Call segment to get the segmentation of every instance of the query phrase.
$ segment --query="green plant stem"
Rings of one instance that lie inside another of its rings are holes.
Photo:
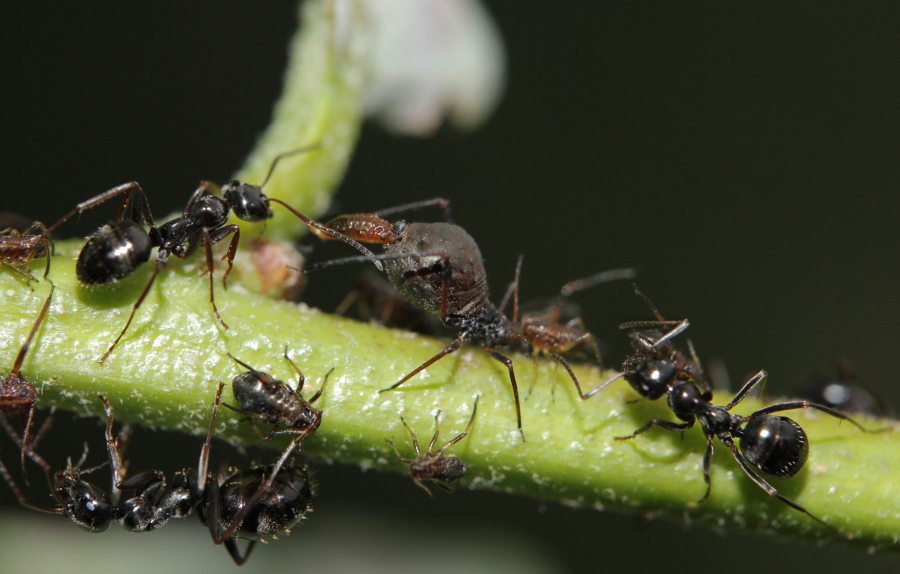
[[[427,445],[438,409],[444,441],[462,431],[480,394],[478,417],[470,435],[451,449],[469,465],[468,486],[555,500],[566,504],[667,517],[724,529],[762,531],[839,543],[844,539],[761,491],[746,477],[721,443],[713,460],[712,495],[702,504],[695,503],[705,491],[701,467],[705,442],[698,427],[682,435],[655,429],[628,442],[614,441],[655,417],[673,419],[663,402],[642,401],[620,380],[589,401],[579,400],[565,372],[542,360],[534,371],[531,359],[511,354],[524,395],[534,380],[534,392],[523,403],[523,422],[528,441],[523,443],[516,429],[514,405],[506,369],[477,348],[467,347],[440,361],[397,391],[378,394],[444,347],[448,342],[329,316],[300,304],[284,303],[259,295],[243,249],[228,292],[216,284],[216,300],[229,330],[220,329],[210,309],[204,260],[199,255],[186,264],[172,260],[147,297],[128,333],[104,366],[96,362],[119,332],[153,268],[150,264],[121,283],[103,288],[84,288],[75,279],[74,260],[82,242],[58,242],[50,276],[57,286],[51,310],[21,371],[40,388],[39,407],[56,406],[96,417],[103,414],[97,392],[109,397],[119,421],[199,435],[205,434],[217,381],[229,381],[242,371],[225,352],[287,381],[294,373],[282,356],[285,345],[314,389],[331,368],[335,370],[318,405],[326,412],[320,430],[303,445],[305,453],[365,467],[405,471],[385,439],[393,438],[408,457],[412,450],[399,418],[402,414]],[[359,55],[366,38],[365,19],[354,2],[348,16],[338,19],[324,2],[306,2],[304,28],[293,44],[284,94],[271,125],[239,177],[260,183],[274,155],[319,141],[322,149],[284,161],[265,190],[312,216],[322,211],[342,173],[359,128],[362,78]],[[796,478],[776,484],[780,491],[852,538],[852,544],[870,549],[899,548],[900,512],[897,508],[900,453],[895,430],[869,435],[822,413],[805,411],[794,414],[812,440],[809,464]],[[44,281],[28,292],[19,275],[0,271],[0,365],[11,365],[48,292]],[[221,410],[216,437],[239,443],[260,442],[250,427],[231,411]],[[279,238],[295,238],[306,226],[279,210],[266,232]],[[601,383],[613,374],[582,366],[575,371],[586,389]],[[745,414],[761,406],[750,398],[734,410]],[[887,421],[863,421],[868,428],[886,427]]]
[[[291,43],[283,90],[273,113],[272,121],[235,178],[260,185],[277,155],[314,144],[320,144],[320,148],[281,160],[263,190],[268,196],[283,200],[304,214],[318,214],[325,211],[336,188],[345,172],[362,123],[362,94],[365,87],[366,72],[363,68],[363,55],[371,35],[361,1],[340,2],[341,10],[336,10],[336,3],[319,1],[303,2],[301,13],[303,26]],[[295,239],[307,231],[305,224],[279,206],[273,206],[275,218],[266,223],[268,238]],[[254,225],[234,219],[245,231],[256,232]]]
[[[440,350],[447,342],[327,315],[302,305],[276,301],[245,291],[237,281],[225,292],[217,285],[216,299],[230,330],[220,330],[209,307],[203,263],[171,266],[152,289],[129,332],[105,365],[96,363],[120,329],[151,268],[107,290],[89,290],[77,284],[72,262],[79,243],[61,241],[51,271],[58,290],[48,317],[22,370],[40,388],[40,407],[57,406],[90,415],[103,415],[97,392],[108,396],[120,421],[197,434],[205,433],[217,380],[228,382],[243,370],[226,356],[226,351],[282,380],[292,380],[293,372],[282,356],[285,345],[307,377],[307,395],[320,385],[326,371],[335,368],[319,404],[325,413],[321,428],[303,447],[310,454],[341,462],[399,471],[405,470],[384,440],[393,437],[409,457],[411,446],[399,418],[403,415],[425,444],[433,431],[433,415],[440,408],[444,441],[463,430],[476,396],[480,395],[478,416],[470,435],[451,449],[470,466],[466,482],[472,487],[527,495],[579,506],[614,509],[669,517],[726,529],[759,530],[839,542],[839,538],[804,515],[771,498],[750,482],[720,443],[713,461],[713,488],[709,500],[695,504],[704,491],[701,463],[705,442],[697,427],[681,435],[657,429],[628,442],[614,441],[654,417],[673,419],[663,403],[641,400],[620,380],[587,402],[579,400],[565,372],[542,360],[534,373],[531,359],[512,354],[524,392],[534,379],[534,391],[522,406],[527,443],[517,433],[512,395],[505,368],[477,348],[467,347],[434,365],[396,392],[378,393]],[[900,457],[895,430],[871,435],[813,410],[792,415],[807,430],[811,441],[810,461],[798,477],[776,484],[780,491],[870,549],[895,548],[900,522],[896,504]],[[30,294],[13,274],[0,274],[1,364],[10,365],[47,293],[43,282]],[[238,442],[259,442],[253,431],[232,412],[222,411],[217,437]],[[580,367],[575,372],[588,389],[611,375]],[[747,414],[760,405],[750,398],[734,410]],[[867,428],[881,427],[887,422],[865,420]]]

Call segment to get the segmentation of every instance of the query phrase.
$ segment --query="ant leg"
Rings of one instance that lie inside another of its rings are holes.
[[[714,447],[713,441],[714,437],[713,435],[706,435],[707,444],[707,448],[704,454],[703,461],[703,470],[704,480],[707,486],[705,494],[696,502],[699,504],[706,500],[709,496],[711,491],[711,460],[713,455]]]
[[[445,449],[456,444],[468,435],[474,422],[477,411],[477,406],[480,395],[477,395],[475,401],[472,414],[464,431],[446,443],[438,450],[437,455],[442,455]]]
[[[249,541],[246,551],[242,556],[240,552],[235,538],[230,537],[224,540],[224,544],[226,549],[236,565],[241,566],[248,560],[251,553],[256,544],[257,541],[253,540]]]
[[[866,429],[853,419],[839,411],[826,406],[815,403],[805,400],[775,404],[756,411],[749,416],[748,420],[759,416],[766,415],[776,412],[806,408],[812,408],[826,413],[839,419],[848,421],[865,433],[871,433],[880,432],[887,429],[880,429],[872,431]]]
[[[834,531],[839,536],[843,538],[848,538],[835,527],[830,525],[811,513],[802,506],[781,494],[764,479],[752,469],[746,461],[733,441],[730,440],[725,443],[732,450],[734,457],[745,473],[755,484],[771,496],[781,501],[791,507],[805,514],[814,520]]]
[[[227,290],[227,285],[226,281],[233,267],[233,261],[236,254],[239,242],[240,233],[240,229],[238,225],[229,225],[213,230],[210,234],[212,243],[216,244],[232,233],[234,234],[229,246],[227,253],[221,258],[228,261],[228,266],[222,278],[223,285],[223,289]]]
[[[214,300],[214,268],[212,252],[212,240],[208,229],[204,228],[203,230],[205,247],[205,252],[209,276],[210,290],[210,302],[214,311],[215,316],[220,324],[225,330],[229,329],[228,325],[222,320]]]
[[[767,373],[765,370],[761,370],[755,375],[749,379],[730,402],[725,406],[725,410],[728,411],[743,400],[750,391],[759,384],[764,382],[767,377]]]
[[[115,187],[96,196],[78,204],[73,210],[66,214],[43,232],[48,235],[60,225],[67,221],[71,217],[102,203],[114,197],[123,193],[125,194],[116,215],[115,220],[121,220],[124,213],[132,193],[143,195],[143,191],[137,182],[130,182]]]
[[[124,473],[118,441],[114,438],[112,430],[113,430],[114,418],[111,406],[103,394],[98,393],[98,397],[103,403],[107,417],[107,423],[105,431],[105,438],[110,464],[110,468],[112,475],[112,491],[110,497],[113,505],[117,505],[121,494],[120,486],[124,478]]]
[[[133,306],[131,313],[123,329],[107,351],[97,363],[103,364],[111,354],[129,327],[137,310],[148,294],[157,276],[165,266],[165,259],[158,258],[154,271],[144,290]]]
[[[380,390],[379,393],[381,393],[393,390],[400,386],[419,373],[440,359],[458,350],[464,341],[464,338],[458,338],[436,355],[418,367],[398,382],[387,388]]]
[[[658,426],[666,430],[675,431],[682,431],[690,429],[695,424],[695,420],[685,423],[675,423],[659,419],[653,419],[646,424],[635,431],[635,432],[628,436],[614,437],[615,440],[619,441],[630,440],[647,431],[654,426]]]
[[[199,500],[204,492],[204,488],[209,482],[215,486],[215,496],[211,494],[209,498],[210,502],[209,505],[213,507],[213,500],[216,506],[216,516],[218,519],[218,482],[213,478],[208,475],[208,469],[210,446],[215,422],[219,408],[222,391],[225,385],[223,382],[219,382],[215,398],[209,427],[207,435],[202,447],[198,463],[197,490],[196,494]],[[209,520],[211,533],[216,520],[210,518]]]
[[[490,347],[484,347],[485,351],[494,359],[502,363],[508,368],[510,381],[513,391],[516,408],[517,420],[517,427],[524,442],[526,441],[522,425],[521,411],[518,388],[512,362],[511,360]]]

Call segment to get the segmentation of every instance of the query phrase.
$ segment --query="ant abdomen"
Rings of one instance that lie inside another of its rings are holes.
[[[150,235],[136,222],[121,220],[104,225],[91,235],[79,255],[76,266],[77,279],[84,285],[97,285],[113,283],[129,275],[139,266],[149,260],[153,246]]]
[[[806,433],[797,422],[787,417],[764,415],[749,419],[741,431],[740,442],[740,450],[744,457],[763,472],[772,477],[784,479],[792,477],[800,471],[807,461],[809,452],[809,442]]]
[[[453,224],[438,222],[434,223],[411,223],[404,226],[400,235],[402,239],[387,246],[386,253],[394,255],[404,254],[408,256],[385,260],[385,269],[391,282],[411,301],[432,314],[441,315],[443,290],[447,289],[447,316],[468,316],[487,303],[488,288],[482,256],[474,239],[462,228]]]
[[[296,525],[311,509],[311,500],[314,494],[314,485],[305,469],[298,467],[282,467],[270,487],[242,522],[238,533],[240,538],[251,540],[265,540]],[[271,465],[233,474],[220,486],[221,514],[220,520],[225,524],[231,523],[242,509],[256,496],[262,484],[268,480],[275,467]]]
[[[71,472],[58,472],[55,481],[56,497],[62,505],[65,516],[79,527],[88,532],[99,533],[106,531],[114,516],[115,509],[107,495],[97,487],[80,479]]]

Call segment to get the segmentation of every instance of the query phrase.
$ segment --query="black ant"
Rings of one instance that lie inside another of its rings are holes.
[[[313,485],[305,468],[283,466],[285,456],[276,464],[232,473],[221,481],[208,473],[209,453],[214,425],[224,384],[219,383],[207,436],[202,447],[196,476],[190,469],[176,473],[172,486],[167,488],[163,474],[158,471],[145,471],[125,480],[122,458],[122,434],[118,439],[113,436],[113,413],[108,401],[101,395],[108,418],[105,434],[113,480],[113,497],[109,496],[101,489],[83,480],[82,476],[98,469],[107,463],[85,471],[81,470],[87,451],[80,462],[56,474],[53,492],[59,507],[45,511],[64,514],[82,529],[96,533],[105,531],[112,520],[118,520],[124,528],[133,532],[147,532],[163,526],[169,519],[187,516],[196,508],[201,521],[209,528],[214,544],[224,544],[233,560],[240,566],[246,561],[257,540],[265,540],[294,526],[311,510],[310,503],[313,493]],[[251,539],[248,549],[242,554],[237,545],[237,538]],[[135,495],[120,504],[118,500],[121,490],[133,490]]]
[[[730,413],[753,389],[764,383],[768,375],[764,369],[749,379],[728,404],[723,407],[711,404],[712,390],[703,377],[696,355],[690,361],[671,347],[670,340],[688,327],[688,321],[665,321],[651,304],[658,321],[640,321],[622,324],[622,328],[675,326],[664,334],[655,330],[634,332],[631,337],[637,352],[623,364],[623,373],[598,386],[582,398],[588,398],[618,378],[624,377],[636,392],[646,399],[655,400],[665,395],[668,407],[682,423],[653,419],[628,436],[614,438],[621,441],[634,438],[655,426],[672,431],[685,431],[698,422],[706,438],[707,446],[703,459],[703,474],[707,489],[698,504],[707,499],[711,491],[711,462],[715,437],[729,448],[740,467],[751,480],[768,494],[840,534],[838,530],[811,513],[807,509],[778,492],[753,467],[770,477],[782,479],[791,478],[801,470],[808,459],[809,441],[805,432],[795,420],[772,413],[805,408],[812,408],[851,423],[864,432],[869,432],[853,419],[835,409],[805,400],[784,402],[765,407],[745,416]]]
[[[464,462],[455,456],[444,456],[444,451],[449,447],[454,445],[467,436],[474,422],[477,410],[478,396],[476,396],[472,414],[464,431],[440,447],[437,451],[433,450],[439,436],[439,422],[440,410],[435,415],[435,431],[426,451],[422,454],[416,435],[402,416],[401,421],[411,438],[416,455],[414,460],[404,458],[392,439],[384,439],[391,445],[400,461],[408,466],[415,483],[433,497],[431,490],[422,482],[429,479],[445,491],[450,492],[455,488],[456,481],[466,475],[467,468]]]
[[[137,185],[132,182],[113,188],[77,205],[73,210],[66,214],[51,226],[47,227],[42,222],[36,221],[22,231],[10,226],[0,231],[0,266],[6,267],[24,277],[30,288],[30,282],[37,279],[32,275],[29,263],[35,259],[46,258],[45,270],[43,275],[46,279],[50,270],[50,256],[53,252],[53,242],[51,234],[55,229],[72,217],[90,208],[100,204],[121,193],[132,185]]]
[[[33,340],[48,312],[55,288],[54,284],[50,281],[50,291],[29,333],[21,347],[10,371],[0,382],[0,414],[9,434],[15,438],[15,434],[8,425],[5,415],[19,412],[22,423],[23,431],[21,438],[21,453],[23,469],[26,455],[31,455],[33,442],[31,434],[35,412],[35,403],[37,391],[34,385],[23,378],[20,373],[21,368]]]
[[[299,376],[296,389],[264,372],[258,371],[230,354],[228,356],[249,371],[240,374],[233,379],[232,388],[238,407],[222,403],[228,408],[245,415],[261,439],[268,441],[274,436],[284,434],[292,434],[296,435],[282,456],[282,462],[286,459],[295,447],[301,444],[306,437],[316,432],[322,420],[322,411],[311,406],[323,393],[329,376],[334,369],[326,373],[321,387],[308,401],[301,395],[306,377],[289,356],[285,345],[284,357]],[[275,425],[265,435],[253,422],[254,417],[264,423]]]
[[[129,275],[149,259],[153,248],[158,247],[155,269],[143,291],[134,304],[130,315],[122,331],[99,361],[103,364],[113,351],[129,327],[137,310],[149,292],[157,276],[164,268],[170,256],[186,259],[196,252],[202,242],[204,246],[210,285],[210,302],[216,317],[223,330],[229,326],[222,320],[214,300],[212,245],[232,236],[226,256],[228,266],[222,278],[223,288],[227,288],[227,281],[239,243],[240,230],[237,224],[226,225],[230,212],[243,221],[260,222],[273,217],[269,202],[281,204],[312,228],[331,237],[351,244],[363,253],[373,257],[371,252],[356,242],[310,219],[279,199],[269,198],[262,193],[262,188],[271,176],[278,161],[284,157],[318,148],[318,144],[278,155],[274,159],[264,182],[258,186],[234,180],[221,188],[208,181],[202,181],[190,198],[182,215],[158,226],[154,222],[145,194],[136,181],[116,188],[123,198],[114,221],[101,227],[91,235],[79,255],[76,270],[79,281],[86,285],[99,285],[115,282]],[[130,219],[122,218],[130,204]]]
[[[467,340],[481,340],[488,355],[505,365],[508,370],[516,407],[517,427],[523,438],[519,392],[512,361],[493,348],[499,345],[506,345],[518,337],[515,324],[503,312],[510,296],[509,291],[498,309],[488,300],[488,288],[482,255],[475,241],[463,228],[450,222],[449,201],[437,198],[370,213],[343,215],[328,221],[326,228],[364,243],[379,243],[385,245],[385,253],[374,257],[383,262],[388,278],[407,299],[430,314],[438,316],[445,325],[459,329],[459,334],[453,342],[393,385],[378,392],[394,390],[440,359],[458,350]],[[388,222],[383,216],[393,213],[435,205],[443,210],[446,221],[433,223]],[[337,264],[368,260],[360,257],[351,257],[310,265],[306,271]],[[313,233],[324,239],[332,239],[314,228]]]

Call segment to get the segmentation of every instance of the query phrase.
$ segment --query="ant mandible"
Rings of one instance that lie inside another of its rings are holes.
[[[364,243],[377,243],[385,245],[385,253],[374,256],[379,261],[383,261],[388,278],[406,298],[429,313],[438,316],[445,325],[459,329],[459,334],[453,342],[393,385],[378,392],[393,391],[440,359],[456,351],[468,340],[482,340],[484,351],[507,367],[516,407],[517,427],[524,441],[519,393],[512,361],[493,348],[499,345],[506,345],[518,337],[515,323],[505,316],[503,311],[509,299],[510,290],[499,308],[490,303],[483,259],[475,240],[461,227],[450,222],[450,208],[447,199],[437,198],[374,212],[338,216],[326,224],[327,228]],[[435,205],[443,210],[446,222],[426,223],[389,222],[382,217],[388,214]],[[343,263],[368,260],[360,257],[349,257],[311,265],[305,271]],[[314,227],[313,233],[324,239],[332,239]]]
[[[79,281],[86,285],[99,285],[115,282],[131,274],[142,264],[148,261],[153,248],[158,247],[155,269],[143,291],[134,304],[125,326],[99,362],[104,363],[127,331],[138,309],[148,294],[157,276],[165,267],[170,256],[186,259],[196,252],[200,244],[204,244],[209,278],[210,300],[215,316],[224,330],[229,326],[222,320],[214,299],[214,289],[212,245],[233,235],[225,257],[228,266],[222,278],[223,288],[227,288],[227,280],[239,242],[240,230],[237,224],[226,225],[230,212],[243,221],[260,222],[272,217],[270,201],[281,204],[312,228],[331,237],[349,243],[368,256],[373,257],[370,251],[352,240],[315,222],[280,200],[264,196],[262,188],[271,176],[278,161],[284,157],[318,148],[317,144],[281,154],[276,156],[263,183],[258,186],[234,180],[220,189],[211,182],[203,181],[190,198],[182,215],[158,226],[154,222],[145,193],[135,181],[111,190],[124,195],[114,221],[101,227],[91,235],[79,255],[76,268]],[[130,219],[122,218],[130,205]]]
[[[479,396],[476,396],[471,417],[464,431],[440,447],[437,451],[433,450],[439,436],[439,425],[440,410],[435,415],[435,431],[426,451],[422,454],[416,435],[402,416],[401,421],[411,438],[416,455],[414,460],[404,458],[392,439],[384,439],[391,445],[400,461],[408,466],[415,483],[433,497],[433,492],[422,482],[429,479],[445,491],[450,492],[455,488],[456,481],[465,476],[467,471],[466,463],[454,456],[444,456],[444,451],[466,437],[470,431],[475,419]]]

